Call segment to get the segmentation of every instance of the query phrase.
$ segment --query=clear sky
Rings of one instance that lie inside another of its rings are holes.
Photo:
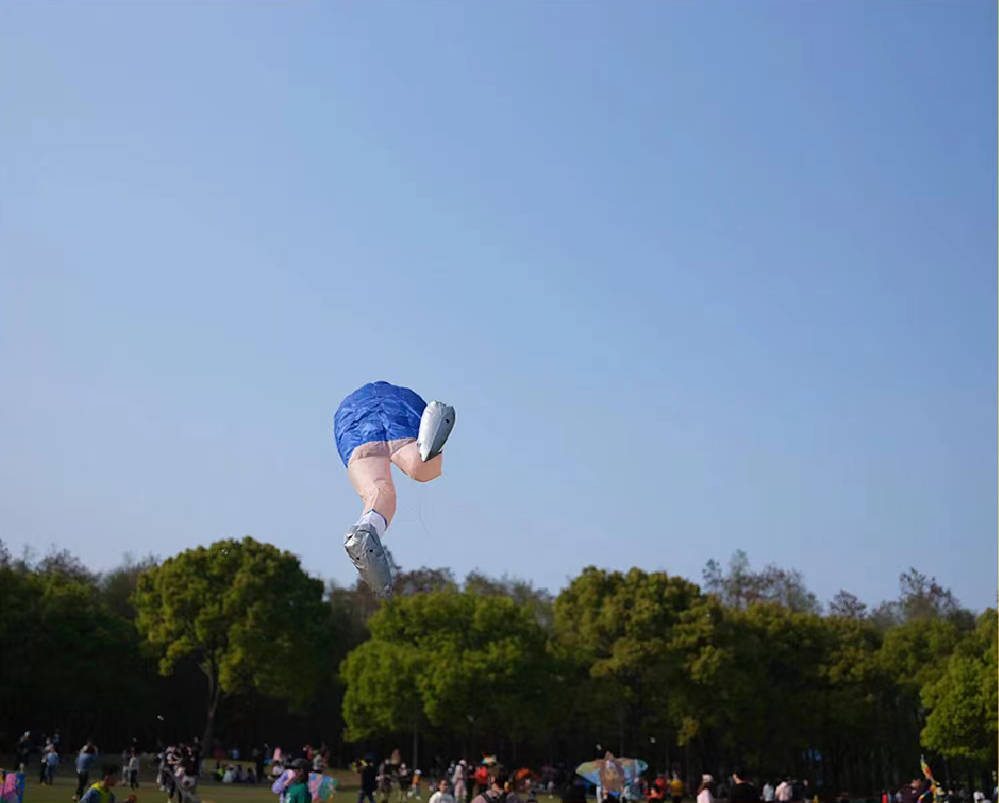
[[[124,553],[170,555],[186,547],[248,533],[296,552],[314,575],[353,582],[341,535],[361,510],[331,441],[331,416],[341,397],[367,381],[386,378],[458,408],[442,480],[421,487],[401,478],[399,513],[386,539],[400,563],[514,574],[556,591],[585,565],[661,569],[699,581],[704,562],[744,548],[753,563],[798,568],[823,602],[844,587],[871,604],[897,595],[897,575],[912,565],[936,577],[972,608],[996,604],[996,4],[992,2],[534,2],[2,3],[0,15],[0,536],[12,550],[66,547],[98,570],[118,565]]]

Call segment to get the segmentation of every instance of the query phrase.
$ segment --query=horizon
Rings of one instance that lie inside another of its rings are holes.
[[[402,573],[423,571],[448,572],[460,591],[465,591],[469,578],[476,576],[505,585],[525,584],[533,591],[548,595],[554,600],[581,572],[590,568],[615,573],[625,574],[633,569],[679,577],[695,584],[705,596],[715,593],[705,588],[706,582],[703,575],[707,571],[709,559],[698,578],[672,574],[663,569],[649,571],[637,566],[620,569],[603,567],[592,564],[581,568],[580,573],[568,579],[567,585],[554,589],[538,585],[530,579],[510,574],[492,575],[476,566],[461,574],[446,566],[434,566],[399,567]],[[116,565],[103,569],[94,569],[81,561],[82,567],[98,580],[109,576],[122,569],[137,566],[149,561],[159,564],[177,555],[162,556],[149,553],[140,557],[126,552]],[[864,599],[854,594],[866,607],[865,617],[870,617],[881,607],[898,601],[903,597],[902,581],[907,574],[914,571],[933,584],[937,584],[937,578],[920,570],[918,566],[911,566],[897,578],[899,586],[897,595],[876,601]],[[64,556],[80,561],[78,557],[64,548],[53,545],[43,556],[26,546],[15,559],[34,571],[45,558]],[[309,576],[322,581],[325,595],[335,590],[352,590],[361,580],[355,577],[352,583],[342,584],[332,577],[324,577],[309,571],[303,566]],[[776,565],[754,566],[750,557],[738,549],[726,562],[718,562],[720,569],[728,569],[741,552],[748,560],[747,568],[753,572],[774,568],[800,574],[794,567]],[[831,615],[828,609],[835,596],[823,599],[808,586],[806,578],[800,576],[803,591],[814,595],[821,616]],[[951,595],[955,604],[977,616],[998,606],[991,605],[978,609],[969,606],[949,587],[941,585],[941,591]],[[209,547],[211,543],[192,545],[190,549]],[[290,550],[284,550],[291,553],[302,563],[302,557]],[[851,593],[847,587],[839,590]],[[254,538],[250,533],[242,537]],[[0,547],[6,546],[0,538]]]

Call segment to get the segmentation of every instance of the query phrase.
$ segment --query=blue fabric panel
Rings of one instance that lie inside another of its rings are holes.
[[[418,436],[420,421],[426,402],[412,390],[383,381],[378,381],[363,386],[346,397],[341,403],[334,416],[334,437],[338,452],[344,465],[348,464],[351,454],[356,447],[369,442],[387,441]]]

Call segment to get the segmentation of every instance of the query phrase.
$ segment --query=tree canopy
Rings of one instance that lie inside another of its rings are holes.
[[[703,771],[723,773],[740,764],[765,777],[788,773],[818,781],[827,789],[869,792],[912,779],[923,751],[939,775],[971,776],[991,770],[997,746],[997,621],[995,609],[977,615],[963,608],[950,591],[914,569],[900,576],[898,598],[869,607],[845,590],[822,608],[797,572],[776,567],[755,571],[738,552],[725,570],[709,562],[702,585],[664,572],[586,568],[555,596],[524,581],[474,572],[460,582],[447,567],[400,571],[393,603],[384,606],[362,585],[344,588],[307,576],[294,556],[248,537],[188,550],[166,560],[129,558],[107,574],[93,573],[67,552],[14,560],[0,544],[0,634],[6,649],[0,668],[0,707],[8,724],[0,739],[9,749],[21,729],[61,727],[71,742],[92,736],[106,744],[184,737],[203,727],[206,740],[242,746],[328,742],[341,762],[370,751],[383,754],[413,738],[412,756],[474,756],[476,752],[500,752],[508,761],[528,764],[591,757],[596,745],[647,759],[655,772],[675,768],[690,779]]]
[[[295,556],[247,537],[241,541],[227,540],[185,551],[141,573],[133,599],[138,630],[158,656],[160,673],[169,675],[180,660],[190,657],[195,660],[207,679],[207,703],[204,742],[210,744],[217,707],[223,695],[252,690],[303,705],[313,697],[321,675],[322,624],[325,618],[322,582],[306,575]]]

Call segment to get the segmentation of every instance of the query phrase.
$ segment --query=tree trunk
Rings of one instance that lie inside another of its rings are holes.
[[[412,770],[414,773],[419,768],[418,757],[418,725],[419,719],[414,717],[413,739]]]
[[[206,674],[208,678],[208,693],[206,721],[201,743],[201,758],[211,757],[216,713],[221,696],[221,690],[218,679],[218,672],[214,666]],[[200,774],[200,766],[197,770]]]

